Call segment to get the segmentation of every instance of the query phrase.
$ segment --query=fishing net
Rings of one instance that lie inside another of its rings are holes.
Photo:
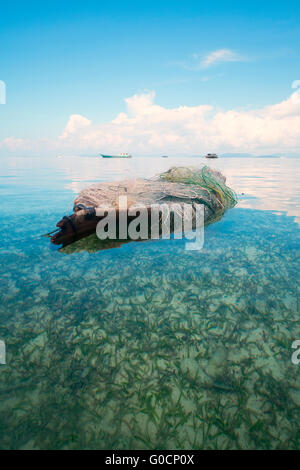
[[[128,206],[142,204],[147,206],[154,204],[177,202],[188,203],[197,202],[203,204],[213,212],[218,212],[232,207],[236,204],[237,200],[235,193],[227,186],[225,177],[218,170],[213,170],[206,166],[201,168],[185,167],[174,167],[152,179],[139,179],[95,184],[84,189],[74,201],[74,210],[81,209],[81,206],[104,207],[112,206],[118,209],[119,199],[120,196],[127,196]]]
[[[224,209],[232,207],[237,203],[237,198],[235,193],[226,184],[226,179],[218,170],[213,170],[206,166],[201,167],[203,168],[183,167],[173,167],[166,172],[160,175],[160,179],[172,182],[181,182],[181,183],[194,185],[206,190],[210,195],[214,195],[218,197]]]
[[[61,231],[52,236],[51,241],[57,244],[61,243],[66,244],[95,232],[98,221],[111,210],[117,214],[131,213],[132,208],[140,209],[141,207],[146,208],[147,212],[151,217],[153,206],[159,206],[159,231],[170,222],[169,213],[172,213],[172,219],[170,223],[171,232],[175,232],[175,217],[184,213],[188,203],[189,207],[188,215],[194,229],[197,219],[197,211],[198,205],[202,205],[205,225],[215,222],[221,218],[225,210],[234,206],[237,201],[236,195],[226,184],[226,178],[218,171],[204,166],[199,168],[189,167],[173,167],[151,179],[135,179],[100,183],[94,184],[82,190],[74,202],[74,213],[70,216],[65,216],[57,225]],[[169,206],[169,211],[162,210]]]

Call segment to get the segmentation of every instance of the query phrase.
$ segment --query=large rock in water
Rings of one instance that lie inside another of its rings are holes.
[[[129,215],[133,208],[144,207],[147,211],[150,220],[152,206],[173,206],[182,207],[186,204],[190,204],[193,227],[196,219],[196,204],[203,204],[204,214],[204,222],[207,224],[219,219],[227,208],[233,207],[236,203],[236,198],[234,192],[226,186],[226,178],[219,172],[205,166],[201,168],[175,167],[153,179],[136,179],[113,182],[99,183],[90,186],[82,190],[74,202],[74,213],[70,216],[66,216],[58,222],[57,226],[60,230],[52,236],[51,243],[65,246],[96,231],[97,224],[112,210],[116,213],[117,227],[122,215],[126,214],[128,225],[136,216]],[[117,229],[117,235],[109,240],[128,240],[128,237],[120,237]],[[164,222],[162,213],[159,222],[161,227]],[[171,233],[174,227],[171,220]]]

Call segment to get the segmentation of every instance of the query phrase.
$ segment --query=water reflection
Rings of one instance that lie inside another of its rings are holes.
[[[22,175],[22,184],[33,182],[36,185],[45,184],[50,181],[55,185],[53,177],[57,175],[58,179],[64,178],[66,182],[65,186],[76,194],[87,185],[96,182],[138,177],[150,177],[165,171],[171,166],[194,166],[206,164],[214,168],[220,169],[227,178],[227,184],[235,189],[240,196],[240,207],[245,207],[269,210],[286,211],[288,215],[300,217],[300,210],[299,159],[295,158],[223,158],[208,161],[203,158],[170,158],[166,159],[158,158],[134,158],[125,160],[117,159],[103,159],[99,157],[64,157],[60,159],[54,158],[31,158],[16,158],[2,159],[2,167],[0,171],[0,175],[15,181]]]

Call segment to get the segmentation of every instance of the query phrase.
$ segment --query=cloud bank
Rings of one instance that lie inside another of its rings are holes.
[[[9,136],[0,143],[2,154],[9,150],[16,153],[31,154],[44,152],[51,153],[70,153],[74,154],[127,151],[137,155],[155,155],[159,154],[180,155],[192,155],[215,151],[219,153],[234,152],[261,154],[272,153],[300,154],[300,93],[295,92],[284,101],[255,110],[220,110],[204,104],[196,106],[181,106],[169,109],[155,103],[155,92],[137,94],[125,99],[127,110],[119,114],[110,122],[99,124],[91,122],[87,117],[77,114],[71,115],[65,127],[58,138],[52,141],[31,141]]]

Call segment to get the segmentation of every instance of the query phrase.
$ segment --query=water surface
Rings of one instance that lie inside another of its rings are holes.
[[[1,215],[0,339],[6,343],[6,365],[0,365],[0,447],[6,449],[146,449],[248,449],[299,448],[300,367],[291,362],[293,340],[300,339],[298,276],[299,268],[299,160],[286,158],[225,158],[214,161],[201,161],[219,169],[226,175],[228,184],[237,192],[240,202],[219,221],[206,228],[204,250],[186,252],[183,240],[166,240],[127,244],[117,249],[100,251],[95,236],[82,240],[61,251],[51,247],[48,239],[39,236],[53,229],[57,221],[65,214],[71,212],[73,199],[82,188],[93,182],[139,176],[152,176],[174,165],[196,165],[201,162],[195,158],[134,158],[130,160],[106,160],[95,158],[64,157],[60,158],[17,158],[1,159],[0,181]]]

